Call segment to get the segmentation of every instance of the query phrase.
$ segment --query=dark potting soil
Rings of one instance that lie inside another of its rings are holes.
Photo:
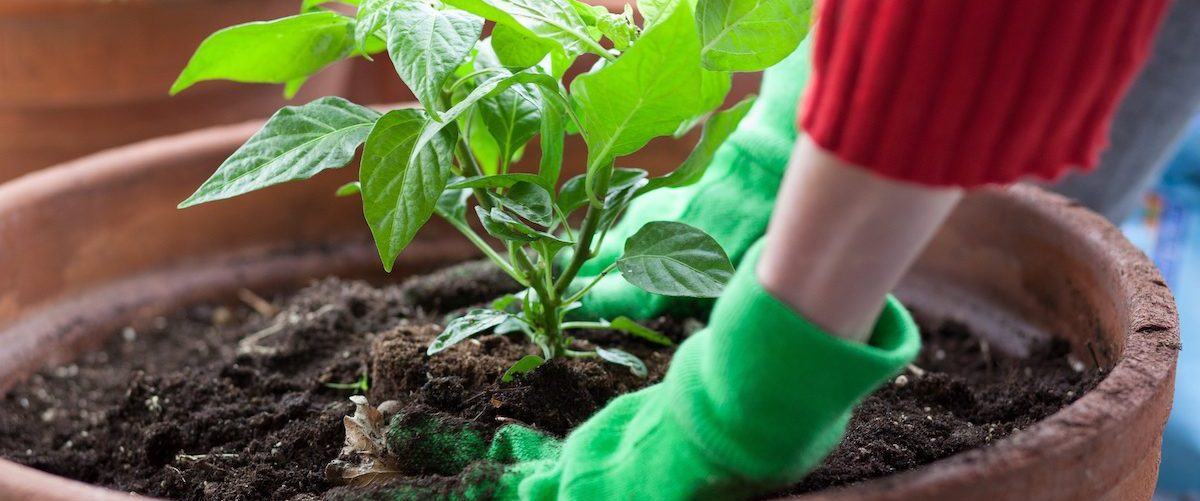
[[[513,361],[536,350],[518,337],[492,336],[475,339],[430,358],[423,353],[448,314],[516,289],[515,284],[486,264],[470,263],[380,289],[361,282],[327,279],[267,303],[246,294],[244,303],[197,305],[165,318],[158,318],[139,331],[128,328],[74,363],[40,372],[11,390],[0,402],[0,456],[59,475],[138,494],[179,499],[309,499],[337,493],[324,477],[325,465],[339,454],[344,438],[343,417],[352,413],[351,391],[329,385],[355,382],[366,372],[371,383],[367,395],[375,405],[392,399],[409,414],[421,412],[491,430],[508,421],[526,424],[562,436],[614,397],[661,380],[673,351],[609,332],[582,332],[579,343],[618,346],[644,359],[651,373],[647,379],[637,378],[621,367],[586,358],[552,362],[508,384],[498,379]],[[823,465],[790,492],[805,492],[899,472],[999,440],[1058,410],[1097,384],[1103,374],[1073,369],[1062,344],[1037,347],[1029,359],[1008,359],[991,352],[962,326],[947,323],[924,330],[925,348],[916,364],[925,374],[909,373],[870,396],[852,418],[845,440]],[[699,321],[661,318],[647,324],[678,341],[697,328]]]

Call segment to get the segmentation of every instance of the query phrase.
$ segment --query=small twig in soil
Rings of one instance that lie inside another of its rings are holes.
[[[985,363],[989,368],[992,367],[993,363],[990,351],[990,345],[986,340],[982,338],[978,338],[981,355]]]
[[[526,423],[517,419],[503,416],[496,416],[495,421],[503,423],[514,423],[522,426],[531,427]]]
[[[212,458],[215,459],[231,459],[239,457],[239,454],[230,453],[212,454],[186,454],[180,453],[175,456],[175,461],[200,461]]]
[[[313,320],[321,317],[327,313],[336,309],[336,305],[332,304],[327,304],[313,312],[307,315],[309,320]]]
[[[919,377],[923,377],[926,375],[927,371],[911,363],[906,366],[906,370],[913,374],[914,376]]]
[[[245,303],[261,315],[268,318],[273,317],[279,312],[279,308],[272,304],[248,289],[242,288],[237,293],[239,299]]]
[[[1104,370],[1099,361],[1093,345],[1092,341],[1088,341],[1086,344],[1095,366],[1098,371],[1103,372]]]
[[[265,355],[273,355],[278,351],[277,348],[260,346],[260,341],[281,331],[285,325],[284,317],[280,316],[269,326],[242,339],[238,342],[237,353],[242,354]]]

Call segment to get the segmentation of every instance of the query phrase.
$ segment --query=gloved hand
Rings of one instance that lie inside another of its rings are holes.
[[[764,234],[781,180],[796,138],[796,112],[800,95],[808,79],[811,56],[810,36],[791,55],[765,72],[760,95],[735,132],[720,148],[699,183],[682,188],[658,190],[635,200],[617,225],[612,228],[594,257],[583,266],[575,284],[586,284],[623,254],[624,241],[649,221],[678,221],[700,228],[711,235],[720,243],[736,266],[752,243]],[[593,318],[608,318],[623,315],[636,319],[652,318],[685,299],[650,294],[628,283],[615,272],[600,280],[585,298],[579,316]]]
[[[412,499],[593,500],[628,499],[684,500],[689,499],[736,499],[796,483],[839,442],[852,409],[877,386],[902,369],[919,352],[919,332],[905,308],[890,298],[874,329],[869,345],[830,336],[795,313],[764,290],[754,274],[761,243],[747,251],[745,260],[714,307],[709,326],[682,343],[662,383],[615,399],[561,442],[529,429],[511,424],[499,430],[489,446],[477,432],[455,430],[447,426],[393,428],[389,433],[389,449],[404,455],[406,444],[441,443],[457,468],[467,463],[469,455],[478,458],[450,483],[403,487],[387,492],[391,497]]]

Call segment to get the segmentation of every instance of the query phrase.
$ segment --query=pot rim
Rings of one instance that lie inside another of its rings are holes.
[[[992,190],[983,196],[1003,197],[1056,223],[1060,230],[1082,241],[1119,272],[1113,298],[1119,308],[1124,308],[1130,318],[1122,356],[1100,384],[1072,404],[1016,434],[986,447],[966,451],[913,470],[836,489],[788,498],[810,500],[842,500],[868,496],[887,498],[889,492],[931,492],[945,486],[979,479],[962,473],[1018,469],[1029,466],[1029,458],[1064,455],[1083,450],[1083,445],[1098,436],[1115,432],[1145,410],[1147,402],[1171,391],[1178,349],[1163,350],[1163,343],[1179,345],[1178,319],[1174,302],[1159,273],[1146,256],[1101,217],[1064,198],[1028,185]],[[263,124],[262,119],[229,126],[218,126],[119,147],[22,176],[0,186],[0,216],[14,208],[36,203],[83,184],[121,179],[154,168],[157,160],[198,150],[232,150]],[[76,498],[105,499],[127,499],[127,494],[60,477],[0,458],[0,479],[17,478],[36,480],[31,487],[21,482],[0,482],[0,486],[18,493],[44,493],[52,489]],[[68,4],[94,0],[57,0]]]

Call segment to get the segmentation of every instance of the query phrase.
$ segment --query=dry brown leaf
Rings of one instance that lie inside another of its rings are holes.
[[[343,420],[346,435],[344,445],[339,457],[327,465],[325,472],[327,480],[335,484],[362,487],[382,484],[399,477],[403,475],[394,459],[386,456],[385,423],[382,413],[370,404],[364,396],[356,395],[349,398],[356,406],[354,416],[345,416]]]

